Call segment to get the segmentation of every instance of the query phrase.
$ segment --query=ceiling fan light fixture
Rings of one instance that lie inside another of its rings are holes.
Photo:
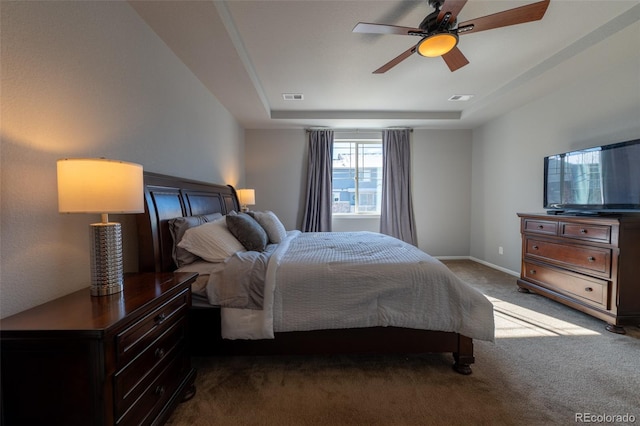
[[[458,38],[455,33],[447,32],[441,32],[426,37],[419,42],[417,46],[417,51],[421,56],[430,57],[436,57],[444,55],[453,49],[458,44]]]

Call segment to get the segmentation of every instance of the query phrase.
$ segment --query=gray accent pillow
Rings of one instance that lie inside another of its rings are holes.
[[[277,216],[271,211],[268,210],[263,212],[259,211],[251,211],[247,213],[257,221],[267,233],[270,243],[279,244],[286,236],[286,230],[284,226]]]
[[[226,216],[227,228],[248,251],[256,251],[260,252],[264,251],[268,242],[268,237],[265,231],[255,219],[245,213],[238,213],[234,215],[230,214]]]
[[[173,238],[173,248],[172,253],[173,259],[177,267],[179,268],[202,259],[177,245],[182,239],[186,231],[191,228],[209,222],[211,222],[222,217],[222,213],[212,213],[214,214],[186,217],[179,217],[168,221],[169,226],[169,230]]]

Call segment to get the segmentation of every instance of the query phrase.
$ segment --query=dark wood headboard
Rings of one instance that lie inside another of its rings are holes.
[[[173,271],[176,267],[172,257],[173,241],[169,229],[168,220],[178,217],[194,216],[215,213],[226,214],[233,210],[239,211],[239,204],[235,189],[229,185],[213,184],[148,172],[144,172],[144,185],[145,213],[137,215],[139,272],[160,272]]]

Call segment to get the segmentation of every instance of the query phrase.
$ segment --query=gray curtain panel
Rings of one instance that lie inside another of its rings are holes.
[[[399,130],[383,130],[383,175],[380,228],[380,232],[417,246],[416,228],[412,202],[410,179],[410,130],[406,129]]]
[[[332,152],[334,133],[332,130],[313,130],[309,132],[309,146],[307,180],[307,186],[305,206],[302,228],[302,232],[331,232],[332,188]]]

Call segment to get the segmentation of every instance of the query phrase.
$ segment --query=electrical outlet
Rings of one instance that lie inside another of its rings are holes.
[[[503,247],[501,246],[499,246],[498,249],[498,254],[503,255],[504,253]]]

